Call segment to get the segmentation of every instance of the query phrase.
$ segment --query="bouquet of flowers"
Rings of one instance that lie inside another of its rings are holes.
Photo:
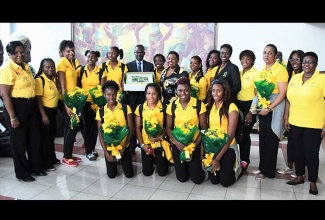
[[[155,116],[153,111],[150,111],[144,118],[144,128],[148,136],[151,137],[155,138],[156,137],[164,132],[164,129],[159,125],[159,121],[158,120]],[[160,142],[153,142],[155,143],[151,143],[151,148],[149,149],[152,155],[153,153],[154,155],[154,149],[161,146]],[[149,140],[144,140],[145,142],[149,142]]]
[[[276,85],[274,82],[271,74],[267,72],[263,71],[264,72],[260,72],[257,79],[254,82],[255,85],[258,93],[258,107],[262,109],[263,108],[267,108],[270,104],[269,98],[273,91]]]
[[[98,109],[106,104],[106,100],[104,96],[103,95],[102,89],[101,85],[98,85],[93,88],[89,90],[89,93],[92,98],[92,104],[91,108],[95,111],[99,110]]]
[[[205,158],[202,160],[204,164],[204,166],[207,171],[211,171],[212,163],[212,161],[218,154],[221,150],[228,140],[228,136],[225,130],[221,128],[216,128],[214,129],[209,129],[202,132],[202,142],[205,153]]]
[[[197,79],[193,78],[190,80],[191,90],[191,96],[198,99],[199,97],[199,90],[200,92],[199,83],[195,80]]]
[[[173,129],[171,133],[177,141],[181,143],[185,146],[181,152],[180,157],[181,162],[185,161],[189,161],[191,160],[191,156],[193,152],[195,149],[195,143],[194,143],[199,133],[199,130],[197,125],[192,125],[189,123],[190,119],[183,119],[183,123],[180,124]]]
[[[127,98],[128,95],[126,91],[123,90],[118,94],[117,101],[120,103],[126,104],[127,102],[128,96]]]
[[[76,87],[76,89],[70,92],[65,93],[63,96],[63,100],[66,106],[67,105],[69,107],[74,114],[73,115],[70,119],[70,124],[71,128],[76,127],[78,126],[80,121],[79,117],[82,109],[86,103],[86,102],[88,95],[86,91],[85,90],[78,87]]]
[[[100,131],[103,137],[105,144],[106,142],[107,151],[118,160],[122,157],[121,156],[119,152],[122,148],[121,143],[124,138],[128,135],[129,131],[127,125],[121,126],[118,125],[118,120],[112,114],[108,115],[108,113],[105,113],[103,117],[104,121],[104,123],[102,123]]]

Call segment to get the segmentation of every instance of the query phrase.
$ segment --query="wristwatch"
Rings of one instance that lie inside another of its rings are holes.
[[[142,143],[140,146],[140,148],[144,148],[142,147],[146,144]]]
[[[274,110],[272,109],[268,107],[267,106],[268,112],[272,112]]]

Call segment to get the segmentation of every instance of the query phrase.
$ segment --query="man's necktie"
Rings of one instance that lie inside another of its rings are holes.
[[[138,67],[137,65],[138,72],[142,72],[141,63],[142,62],[138,62]]]

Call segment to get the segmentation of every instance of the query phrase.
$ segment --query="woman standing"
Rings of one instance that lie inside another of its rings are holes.
[[[290,123],[286,125],[286,129],[291,131],[290,132],[291,139],[294,150],[294,159],[297,177],[286,183],[290,185],[304,184],[305,166],[307,166],[308,174],[308,179],[310,182],[310,188],[309,193],[316,196],[318,192],[316,183],[318,178],[319,162],[319,152],[322,138],[325,136],[325,103],[324,99],[325,95],[325,75],[319,73],[319,72],[316,68],[318,64],[318,57],[316,53],[312,52],[306,52],[303,57],[302,64],[303,72],[292,77],[289,83],[287,95],[287,103],[288,107],[286,110],[289,117],[288,122]]]
[[[304,52],[301,50],[295,50],[293,51],[292,51],[289,57],[287,65],[287,69],[289,76],[288,83],[292,77],[293,76],[303,71],[302,67],[302,63]],[[291,177],[297,177],[294,173],[293,166],[294,160],[293,162],[294,153],[294,149],[291,142],[291,138],[289,130],[286,132],[287,138],[287,166],[284,168],[277,171],[280,174],[291,174]],[[289,111],[287,111],[288,105],[285,106],[284,123],[288,125],[288,119],[289,115],[285,113],[289,113]]]
[[[191,87],[192,92],[191,93],[192,96],[199,99],[200,101],[205,102],[206,100],[208,84],[205,77],[203,77],[202,60],[199,56],[193,56],[190,61],[190,67],[192,71],[193,72],[189,73],[189,76]]]
[[[166,115],[166,127],[167,133],[171,141],[173,160],[174,158],[174,165],[177,179],[181,182],[185,182],[190,178],[194,183],[199,184],[203,182],[205,175],[201,165],[200,157],[201,153],[200,145],[201,143],[201,134],[194,136],[192,141],[188,146],[178,141],[172,132],[176,127],[182,127],[190,125],[193,126],[197,126],[199,130],[207,129],[206,108],[204,104],[200,101],[190,95],[190,83],[189,78],[183,77],[178,80],[176,89],[178,98],[167,106]],[[191,154],[191,157],[189,161],[184,161],[180,159],[180,155],[186,153],[185,151],[191,144],[194,149]],[[173,105],[176,105],[174,110]]]
[[[158,85],[159,83],[161,78],[161,74],[164,69],[165,69],[164,65],[166,61],[166,59],[164,55],[162,54],[156,54],[154,57],[153,61],[155,66],[155,81]]]
[[[218,68],[214,77],[214,79],[221,80],[226,80],[230,87],[231,91],[231,98],[232,102],[236,103],[237,101],[237,95],[238,93],[241,89],[241,82],[238,67],[230,61],[230,58],[232,54],[233,50],[231,45],[227,44],[223,44],[220,48],[220,58],[222,63],[221,64]]]
[[[168,67],[162,71],[161,75],[160,84],[161,88],[162,86],[162,92],[163,102],[166,106],[167,105],[173,100],[176,98],[176,84],[178,79],[182,77],[189,77],[188,72],[179,66],[179,55],[178,53],[174,51],[170,51],[168,54],[167,59]]]
[[[142,171],[145,176],[149,176],[153,174],[154,170],[153,164],[156,164],[157,172],[159,176],[166,176],[168,172],[169,160],[171,155],[170,146],[169,142],[164,139],[166,135],[166,131],[164,127],[165,123],[165,113],[166,109],[163,105],[161,101],[161,95],[160,86],[155,83],[148,83],[145,89],[146,100],[144,104],[140,104],[136,109],[134,115],[135,113],[136,132],[139,142],[141,150],[142,166]],[[161,130],[155,137],[148,135],[145,128],[146,122],[148,123],[151,121],[156,121]]]
[[[254,66],[255,60],[256,58],[254,52],[250,50],[244,50],[239,54],[239,59],[243,68],[240,72],[241,85],[241,89],[237,96],[238,101],[235,103],[240,111],[242,112],[245,117],[245,125],[243,131],[242,139],[239,145],[240,150],[241,166],[246,170],[250,162],[250,157],[251,141],[250,134],[254,125],[256,121],[256,113],[251,118],[248,114],[252,103],[253,98],[256,96],[256,92],[254,82],[254,77],[259,71]]]
[[[272,44],[268,44],[264,49],[263,54],[263,58],[265,65],[260,73],[256,75],[254,80],[255,82],[260,78],[267,77],[266,82],[270,81],[274,87],[271,95],[265,99],[264,99],[259,96],[259,101],[261,105],[259,116],[259,150],[260,160],[258,169],[251,172],[256,175],[257,181],[266,177],[273,178],[275,177],[276,168],[278,151],[278,146],[283,134],[283,117],[285,105],[285,99],[288,81],[288,72],[283,66],[276,61],[277,47]],[[256,108],[257,102],[256,104],[253,100],[251,108]],[[258,94],[261,94],[258,88],[257,89]]]
[[[58,103],[58,107],[62,115],[65,124],[63,153],[62,164],[65,165],[74,167],[79,165],[79,163],[82,159],[79,157],[73,156],[73,149],[76,135],[79,130],[78,126],[71,128],[70,123],[70,119],[75,113],[63,102],[62,98],[64,94],[73,91],[77,86],[77,76],[76,67],[79,63],[75,58],[75,53],[74,51],[75,47],[73,42],[69,40],[64,40],[60,42],[59,51],[62,56],[61,60],[57,64],[57,68],[56,66],[61,92],[61,96]]]
[[[222,186],[227,187],[233,184],[237,180],[242,169],[239,164],[240,159],[239,150],[236,142],[234,137],[239,115],[237,106],[231,102],[230,95],[230,88],[228,84],[225,80],[220,81],[218,80],[213,80],[211,87],[211,97],[208,101],[207,108],[207,115],[209,123],[208,125],[208,129],[212,129],[221,128],[225,131],[227,131],[228,139],[226,143],[221,149],[219,153],[213,158],[211,172],[208,172],[208,177],[212,184],[216,184],[221,183]],[[202,154],[201,161],[205,154],[204,149],[202,144]],[[204,167],[203,163],[201,167]]]
[[[92,98],[90,94],[88,95],[85,106],[83,108],[81,113],[81,117],[83,126],[83,135],[85,146],[86,154],[86,158],[91,161],[96,160],[98,156],[98,152],[94,150],[97,142],[98,132],[97,123],[95,119],[97,109],[92,109]],[[87,65],[83,68],[78,68],[77,72],[79,85],[78,86],[85,90],[88,94],[89,90],[101,84],[101,79],[99,75],[100,69],[96,64],[100,56],[100,52],[96,51],[90,51],[88,50],[84,53],[87,58]]]
[[[41,177],[48,174],[41,169],[40,148],[40,138],[39,129],[40,123],[35,98],[35,80],[31,71],[27,64],[24,61],[24,45],[19,41],[12,41],[6,46],[6,50],[10,59],[6,65],[1,70],[0,78],[1,96],[3,100],[5,108],[3,113],[9,127],[11,138],[11,142],[16,178],[28,182],[35,181],[35,178],[30,175],[34,174]]]
[[[36,83],[36,98],[39,111],[41,115],[42,120],[41,129],[41,141],[42,163],[43,169],[48,171],[52,171],[56,170],[54,164],[56,164],[58,159],[56,158],[55,147],[55,138],[57,125],[56,122],[57,108],[59,96],[58,82],[56,77],[55,64],[53,60],[49,58],[46,58],[41,61],[40,67],[35,77]]]
[[[207,85],[207,91],[209,91],[211,83],[216,75],[218,66],[221,65],[220,52],[220,51],[214,49],[210,51],[209,50],[206,61],[206,67],[207,69],[204,75],[205,79],[206,77]]]

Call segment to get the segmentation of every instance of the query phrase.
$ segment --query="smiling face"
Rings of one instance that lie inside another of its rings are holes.
[[[9,52],[9,56],[11,59],[12,60],[17,64],[20,65],[24,62],[24,50],[23,46],[17,46],[15,49],[13,54],[10,54]]]
[[[108,104],[108,105],[113,106],[111,105],[115,105],[116,102],[117,92],[115,89],[111,88],[106,88],[104,94],[104,96]]]
[[[42,71],[48,76],[54,76],[56,72],[55,67],[55,66],[54,62],[50,61],[44,61],[42,68]]]
[[[296,53],[295,52],[289,60],[294,71],[297,71],[301,69],[302,65],[302,63],[298,54]]]
[[[156,105],[158,101],[158,93],[155,87],[149,86],[146,92],[146,99],[148,103],[148,104],[152,104]]]
[[[72,60],[75,58],[74,46],[73,48],[69,47],[65,47],[65,48],[62,53],[63,56],[67,58],[67,59],[71,61]]]
[[[305,56],[303,59],[302,65],[303,69],[304,72],[309,74],[313,74],[315,71],[318,64],[316,58],[311,56]]]
[[[188,102],[190,99],[190,92],[191,90],[189,85],[185,84],[181,84],[177,86],[177,95],[181,102]]]
[[[222,101],[224,96],[224,92],[225,92],[221,84],[214,84],[212,87],[212,96],[215,102],[215,103],[220,102]]]

